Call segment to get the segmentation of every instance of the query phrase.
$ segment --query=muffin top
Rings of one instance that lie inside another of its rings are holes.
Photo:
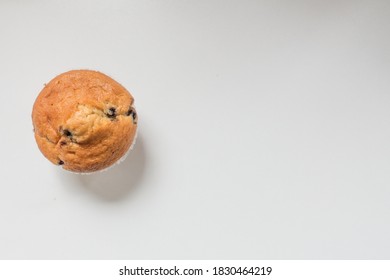
[[[35,138],[39,148],[43,155],[53,163],[61,166],[67,170],[81,173],[98,171],[110,166],[126,154],[134,139],[137,127],[137,116],[134,106],[134,98],[122,85],[106,75],[96,71],[86,70],[74,70],[59,75],[49,82],[42,90],[34,103],[32,116]]]

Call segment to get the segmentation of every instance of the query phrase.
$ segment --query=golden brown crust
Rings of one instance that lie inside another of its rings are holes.
[[[75,172],[92,172],[104,169],[110,166],[126,154],[134,139],[137,127],[137,115],[133,106],[134,100],[130,93],[121,85],[109,77],[97,71],[85,70],[74,70],[59,75],[49,82],[42,90],[34,103],[32,117],[36,142],[42,153],[54,164],[61,165],[65,169]]]

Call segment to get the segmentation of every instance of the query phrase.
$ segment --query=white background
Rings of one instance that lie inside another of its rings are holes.
[[[1,122],[0,259],[230,259],[345,259],[390,258],[390,1],[171,1],[22,1],[0,0],[0,116]],[[33,102],[45,83],[64,71],[84,68],[99,70],[113,77],[133,93],[139,117],[139,137],[135,148],[125,162],[106,172],[88,176],[70,174],[51,164],[40,153],[33,138],[31,116]]]

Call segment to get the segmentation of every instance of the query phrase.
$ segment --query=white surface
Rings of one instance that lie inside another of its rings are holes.
[[[390,1],[172,1],[0,1],[0,74],[2,135],[1,139],[0,236],[0,258],[32,259],[43,258],[139,259],[180,258],[202,259],[359,258],[390,258],[390,78]],[[50,164],[40,153],[33,138],[30,114],[34,100],[45,82],[62,72],[80,67],[99,70],[115,78],[134,94],[139,115],[139,137],[135,149],[122,164],[104,173],[88,176],[69,174]]]

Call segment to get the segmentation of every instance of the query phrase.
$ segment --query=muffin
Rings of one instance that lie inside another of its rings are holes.
[[[123,86],[103,73],[89,70],[73,70],[59,75],[52,80],[42,89],[33,106],[32,117],[35,138],[38,146],[43,155],[54,164],[58,165],[67,170],[79,173],[88,173],[106,169],[122,158],[127,152],[135,139],[137,127],[137,115],[134,105],[134,98]]]

